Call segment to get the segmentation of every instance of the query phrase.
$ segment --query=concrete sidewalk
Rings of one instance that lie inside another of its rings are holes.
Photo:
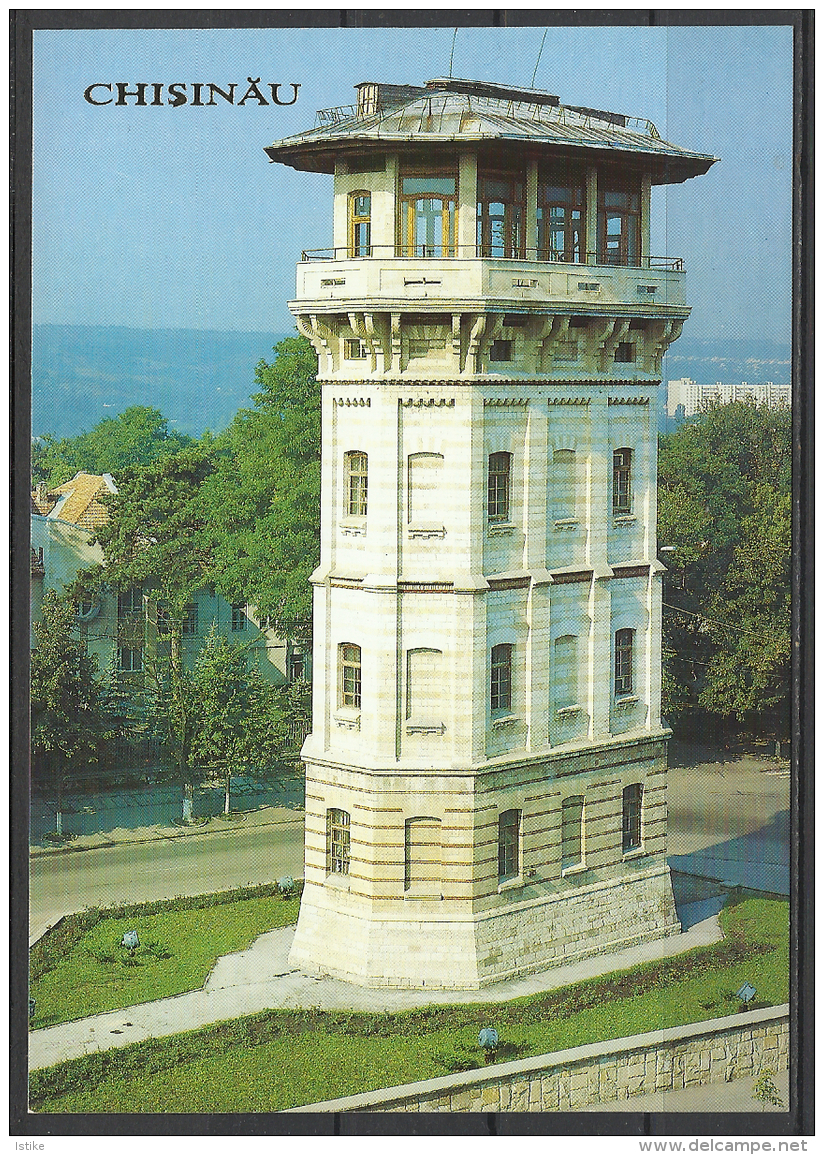
[[[499,983],[478,990],[456,991],[414,991],[372,990],[327,977],[315,979],[289,966],[288,956],[295,930],[294,925],[262,934],[248,950],[221,957],[200,990],[31,1032],[29,1038],[29,1067],[34,1071],[84,1054],[102,1051],[155,1037],[162,1037],[273,1008],[314,1008],[376,1012],[393,1011],[435,1004],[493,1004],[562,987],[571,983],[649,961],[679,955],[692,948],[717,942],[722,938],[717,915],[722,899],[701,903],[683,913],[690,929],[679,935]]]

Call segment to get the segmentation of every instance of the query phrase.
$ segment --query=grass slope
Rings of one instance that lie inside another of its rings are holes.
[[[447,1074],[482,1064],[476,1037],[481,1026],[496,1025],[502,1039],[499,1062],[735,1013],[738,1008],[735,992],[746,979],[757,988],[757,1006],[779,1005],[789,999],[788,904],[779,901],[746,900],[722,912],[725,941],[669,959],[500,1005],[435,1006],[397,1014],[336,1013],[317,1011],[271,1011],[189,1033],[78,1059],[31,1075],[31,1110],[43,1112],[272,1112],[303,1104]]]
[[[180,900],[111,912],[90,911],[70,922],[64,933],[32,950],[30,990],[36,1001],[35,1029],[201,988],[218,958],[248,948],[260,934],[296,921],[300,899],[285,900],[276,893],[250,893],[250,897],[204,896],[217,900],[199,906]],[[140,945],[132,955],[120,945],[124,932],[137,929]]]

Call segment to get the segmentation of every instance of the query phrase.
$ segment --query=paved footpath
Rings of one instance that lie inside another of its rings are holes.
[[[312,978],[289,966],[288,956],[294,934],[294,925],[262,934],[249,949],[219,958],[202,989],[188,993],[34,1031],[29,1035],[29,1067],[34,1070],[85,1054],[119,1047],[154,1037],[163,1037],[272,1008],[320,1008],[377,1012],[443,1003],[497,1003],[557,988],[579,980],[682,953],[694,947],[711,944],[722,938],[717,916],[721,899],[695,905],[684,921],[693,923],[685,933],[609,954],[600,955],[543,972],[497,983],[480,990],[452,991],[411,991],[371,990],[328,977]]]

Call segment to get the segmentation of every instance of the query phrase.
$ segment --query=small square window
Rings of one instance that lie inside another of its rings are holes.
[[[366,352],[364,342],[357,338],[344,338],[344,359],[349,360],[361,360],[366,358]]]
[[[512,360],[512,341],[500,339],[492,342],[489,351],[489,358],[490,362],[508,362]]]
[[[636,359],[635,344],[631,342],[624,341],[617,344],[614,355],[614,361],[617,363],[634,363]]]

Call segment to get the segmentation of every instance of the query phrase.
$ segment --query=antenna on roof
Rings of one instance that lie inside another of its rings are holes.
[[[450,56],[449,69],[449,76],[451,79],[452,75],[454,49],[456,40],[457,32],[457,27],[456,27],[453,34],[453,38]]]
[[[534,70],[530,87],[534,88],[536,76],[548,29],[545,28]]]

